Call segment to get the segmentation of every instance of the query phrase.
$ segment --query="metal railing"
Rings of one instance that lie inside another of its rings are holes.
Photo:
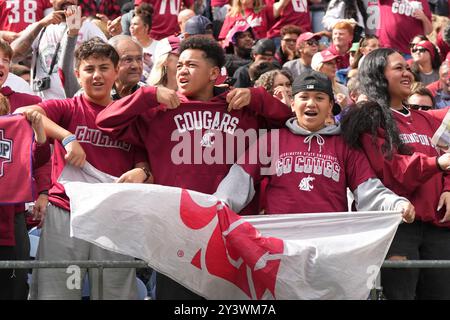
[[[145,268],[149,265],[144,261],[135,260],[129,261],[89,261],[81,260],[77,261],[73,260],[53,261],[42,261],[32,260],[30,261],[0,261],[0,269],[23,269],[46,268],[66,268],[70,266],[75,265],[81,268],[94,268],[98,269],[98,296],[101,301],[103,298],[103,270],[106,268]],[[450,268],[450,260],[411,260],[395,261],[385,260],[381,268]],[[371,292],[370,297],[375,300],[380,299],[380,277],[379,275],[375,287]]]

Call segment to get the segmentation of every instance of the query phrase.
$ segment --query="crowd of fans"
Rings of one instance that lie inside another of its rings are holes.
[[[415,208],[415,220],[411,222],[411,207],[403,207],[406,223],[400,225],[386,259],[395,260],[450,260],[450,184],[446,184],[450,160],[429,142],[450,107],[450,26],[448,1],[406,0],[265,0],[32,0],[20,1],[0,0],[0,115],[23,112],[31,123],[40,144],[34,151],[36,200],[31,217],[27,216],[24,205],[0,205],[0,260],[25,260],[29,250],[24,220],[29,228],[37,224],[43,228],[37,258],[41,260],[129,260],[133,258],[113,253],[70,237],[69,200],[57,179],[66,162],[80,166],[87,160],[98,169],[118,177],[120,182],[154,183],[225,195],[225,190],[255,189],[243,199],[229,200],[244,214],[291,213],[348,210],[342,206],[317,204],[315,208],[302,204],[302,197],[286,203],[279,202],[297,188],[286,179],[256,176],[256,167],[237,166],[209,167],[196,172],[190,167],[179,170],[164,154],[170,139],[170,112],[147,112],[147,109],[175,109],[181,104],[195,101],[197,110],[229,110],[244,129],[289,128],[282,136],[290,143],[281,147],[292,153],[291,146],[308,142],[310,153],[312,136],[316,136],[321,154],[324,143],[334,146],[326,152],[344,162],[342,188],[350,188],[355,193],[356,209],[383,208],[364,204],[360,197],[376,198],[384,187]],[[389,269],[382,272],[382,285],[387,299],[450,299],[450,269]],[[67,289],[65,270],[35,269],[29,291],[26,272],[0,269],[0,299],[79,299],[81,292]],[[105,270],[105,299],[136,299],[135,269]],[[156,274],[156,299],[196,299],[200,297],[164,275]],[[113,149],[81,139],[83,125],[90,129],[92,135],[112,137],[118,141]],[[98,296],[96,274],[90,274],[93,300]],[[347,193],[338,193],[329,200],[341,204]],[[358,172],[353,172],[350,163],[359,163]],[[321,183],[322,196],[331,190]]]

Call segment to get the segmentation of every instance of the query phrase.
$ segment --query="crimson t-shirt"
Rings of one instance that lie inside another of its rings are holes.
[[[131,170],[137,162],[146,161],[144,156],[137,152],[135,148],[128,143],[114,140],[102,132],[98,128],[95,123],[97,114],[106,107],[92,103],[83,96],[59,100],[48,100],[39,104],[45,111],[48,118],[60,126],[76,135],[78,141],[83,148],[86,154],[86,160],[96,168],[111,175],[118,177],[127,171]],[[66,151],[59,141],[55,141],[53,158],[52,175],[52,187],[49,192],[49,200],[54,204],[70,212],[69,201],[62,185],[57,182],[58,179],[65,165],[65,157]]]
[[[227,15],[219,35],[218,39],[222,40],[226,38],[228,33],[238,21],[246,21],[251,26],[256,38],[257,39],[266,38],[267,34],[268,26],[268,22],[270,21],[271,11],[274,8],[270,6],[266,6],[257,13],[252,10],[245,10],[245,17],[241,16],[242,15],[232,17]],[[273,18],[273,11],[272,16]]]
[[[279,17],[270,22],[271,26],[267,32],[267,37],[270,38],[279,37],[281,28],[287,25],[295,25],[301,28],[302,32],[307,32],[311,31],[311,23],[310,14],[308,8],[308,0],[291,0],[282,11]],[[266,5],[272,7],[275,1],[276,0],[266,0]]]
[[[379,0],[380,12],[380,27],[377,32],[381,46],[395,49],[401,52],[401,53],[410,54],[409,45],[410,41],[417,35],[424,34],[422,22],[412,16],[414,9],[422,9],[431,22],[431,12],[429,6],[428,1],[424,0],[417,1],[399,0]]]
[[[181,0],[148,0],[147,2],[153,6],[154,10],[153,18],[152,22],[151,37],[157,40],[159,40],[177,33],[180,31],[177,18],[180,10],[181,4]],[[185,7],[189,7],[194,4],[194,0],[183,0]]]
[[[17,32],[21,32],[23,30],[29,25],[41,20],[44,16],[44,10],[53,7],[48,0],[0,0],[0,30],[5,30]]]

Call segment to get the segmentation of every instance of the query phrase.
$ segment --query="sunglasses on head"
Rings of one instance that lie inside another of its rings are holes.
[[[421,110],[426,111],[431,109],[434,107],[423,105],[413,104],[409,104],[407,105],[410,109],[417,110]]]
[[[414,48],[417,44],[418,43],[415,43],[411,42],[410,44],[409,42],[409,47],[410,49]]]
[[[412,51],[410,52],[414,53],[418,52],[423,53],[427,51],[427,49],[423,48],[414,48],[410,50]]]

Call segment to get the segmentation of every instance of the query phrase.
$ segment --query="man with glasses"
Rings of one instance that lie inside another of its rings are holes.
[[[305,32],[298,37],[296,43],[296,48],[300,58],[287,62],[283,65],[283,69],[290,71],[294,79],[298,77],[303,73],[311,70],[311,63],[313,55],[318,52],[320,36],[310,32]]]
[[[299,37],[301,33],[301,29],[297,26],[293,25],[287,25],[282,28],[280,32],[281,36],[281,46],[277,50],[275,55],[275,59],[282,65],[287,62],[299,58],[296,50],[296,41],[298,37]]]

